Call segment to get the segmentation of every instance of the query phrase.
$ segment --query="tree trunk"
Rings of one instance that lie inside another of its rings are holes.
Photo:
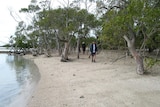
[[[78,36],[77,45],[77,57],[79,60],[79,56],[80,50],[79,52],[80,48],[80,38]]]
[[[33,49],[31,51],[33,56],[37,56],[38,54],[37,50],[35,46],[35,42],[33,41],[32,40],[32,45]]]
[[[135,48],[134,43],[135,45],[135,40],[134,39],[130,40],[127,36],[124,36],[124,38],[127,42],[127,43],[129,50],[134,58],[135,60],[137,65],[137,69],[136,70],[138,74],[143,74],[144,72],[143,58],[142,58],[140,54],[138,54]]]
[[[43,38],[42,36],[39,37],[38,48],[38,54],[41,55],[44,53],[44,49]]]
[[[60,40],[58,38],[58,34],[55,34],[56,38],[56,43],[59,56],[60,54],[61,56],[62,52],[60,44]],[[56,32],[55,31],[55,33],[56,33]]]
[[[139,74],[143,74],[144,72],[143,58],[140,56],[142,55],[140,55],[136,52],[135,48],[131,48],[129,49],[137,64],[137,73]]]
[[[44,35],[44,39],[46,47],[46,56],[49,57],[51,56],[51,48],[48,41],[47,42],[47,37],[48,36]]]
[[[61,58],[62,63],[63,62],[67,62],[68,58],[68,54],[69,44],[68,42],[65,42],[65,44],[63,52]]]

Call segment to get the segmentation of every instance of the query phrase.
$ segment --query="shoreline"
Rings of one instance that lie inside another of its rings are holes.
[[[70,58],[74,60],[71,62],[60,62],[60,57],[55,56],[48,58],[43,56],[33,57],[30,55],[25,55],[25,58],[33,60],[39,69],[40,75],[41,73],[41,78],[27,106],[28,107],[123,107],[127,106],[132,107],[141,107],[143,106],[148,107],[152,106],[159,107],[160,103],[159,101],[160,99],[160,72],[158,72],[159,67],[153,72],[149,74],[140,76],[142,75],[136,75],[134,60],[130,58],[126,59],[120,60],[112,64],[111,62],[112,58],[116,58],[117,54],[115,55],[111,53],[104,53],[97,55],[96,63],[92,63],[88,56],[89,55],[81,55],[79,60],[74,56]]]

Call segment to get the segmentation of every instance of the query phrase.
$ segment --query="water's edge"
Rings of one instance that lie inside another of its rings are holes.
[[[28,59],[25,57],[21,57],[23,58],[24,58],[24,59],[29,61],[29,64],[31,67],[30,71],[31,69],[32,73],[33,78],[32,76],[33,79],[31,83],[28,82],[24,88],[23,89],[21,93],[14,101],[15,102],[13,102],[8,106],[11,107],[27,107],[28,102],[29,102],[32,97],[34,91],[40,79],[40,75],[39,70],[37,66],[34,62],[34,60]]]

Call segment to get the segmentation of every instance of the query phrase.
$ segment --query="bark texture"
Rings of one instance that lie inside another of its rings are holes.
[[[65,44],[63,52],[61,58],[62,63],[63,62],[67,62],[68,58],[68,54],[69,44],[68,42],[65,42]]]
[[[124,38],[127,42],[127,43],[129,50],[134,58],[136,62],[137,66],[137,69],[136,70],[138,74],[144,74],[144,68],[143,59],[140,54],[138,54],[136,50],[134,45],[135,43],[135,39],[134,38],[130,40],[127,36],[124,36]]]
[[[77,58],[79,59],[80,47],[80,38],[78,36],[77,45]]]

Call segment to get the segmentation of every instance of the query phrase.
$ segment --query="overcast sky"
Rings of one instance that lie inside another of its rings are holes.
[[[22,18],[23,21],[23,17],[19,12],[20,9],[28,6],[29,5],[31,0],[3,0],[2,2],[1,0],[0,7],[0,15],[1,13],[0,22],[0,46],[5,44],[8,43],[9,39],[12,34],[13,36],[17,25],[17,23],[10,14],[10,11],[12,11],[14,15],[17,14]],[[54,0],[53,0],[51,1],[55,3],[54,4],[58,1]]]
[[[1,13],[0,22],[0,45],[8,43],[9,39],[10,36],[14,34],[16,25],[17,25],[17,22],[11,17],[10,13],[9,9],[10,10],[14,11],[18,13],[18,12],[21,7],[25,7],[28,6],[29,2],[30,4],[30,0],[3,0],[2,2],[1,0],[0,7],[0,15]]]
[[[24,18],[23,14],[19,13],[19,10],[22,8],[28,7],[28,4],[29,6],[31,0],[3,0],[2,2],[1,0],[0,7],[0,15],[1,13],[0,22],[0,46],[1,46],[9,42],[9,39],[11,35],[14,35],[16,28],[17,24],[18,24],[10,14],[10,10],[14,16],[20,16],[20,18],[17,17],[15,18],[19,20],[17,21],[25,20],[25,16]],[[65,4],[64,0],[52,0],[52,7],[56,8],[57,7],[61,4]]]

